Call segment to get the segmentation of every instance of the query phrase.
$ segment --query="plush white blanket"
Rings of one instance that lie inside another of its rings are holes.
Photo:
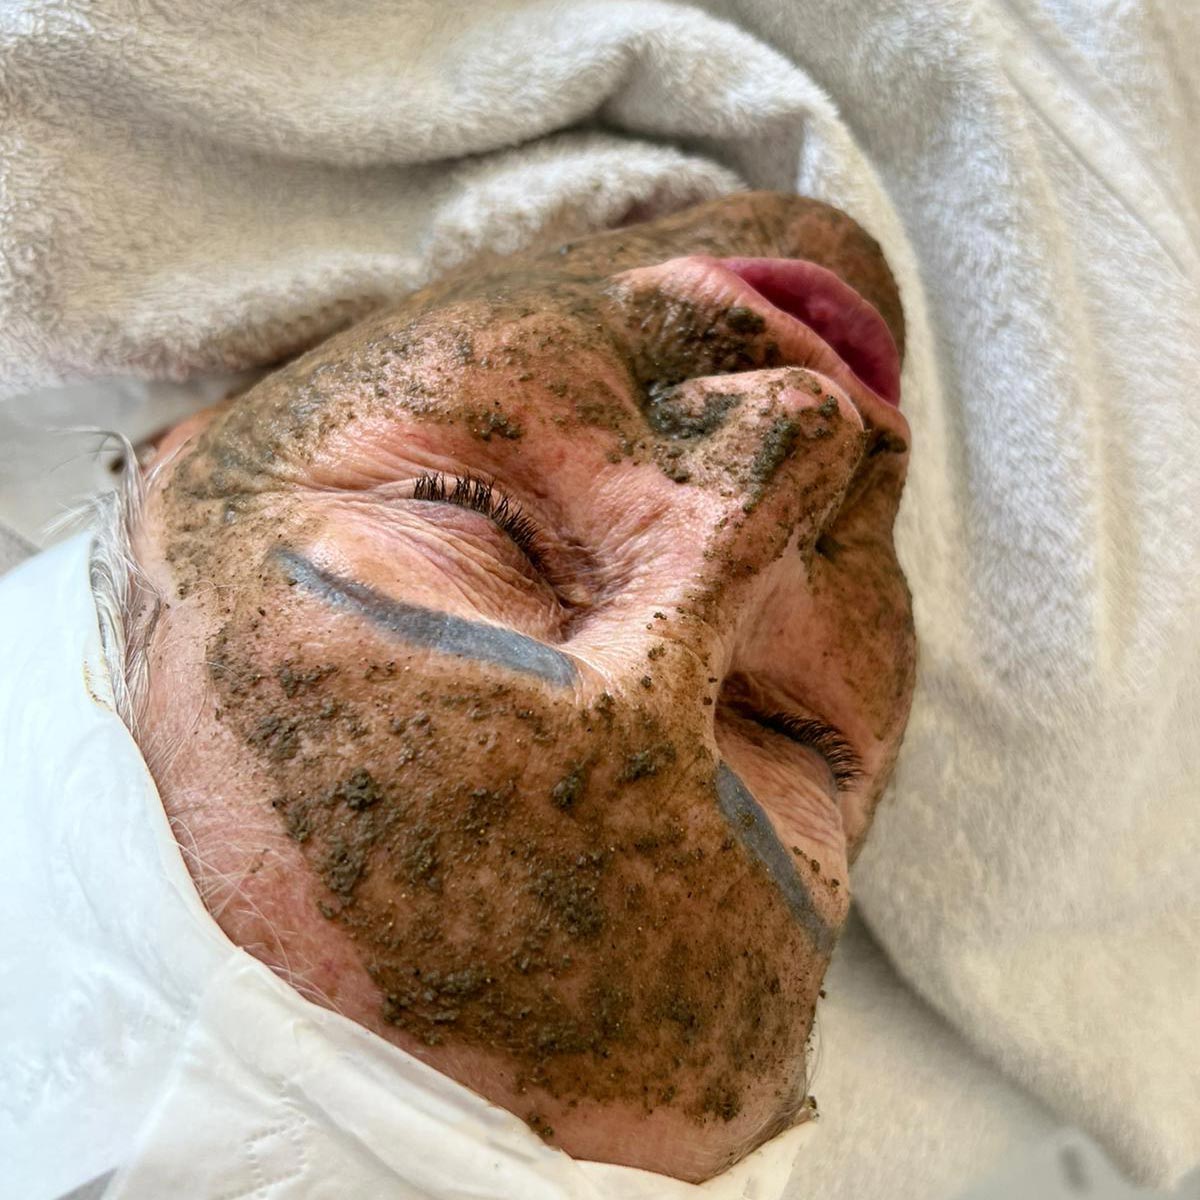
[[[515,250],[550,225],[567,235],[747,186],[797,190],[846,208],[880,239],[901,283],[910,333],[903,398],[916,444],[896,537],[913,592],[921,656],[913,715],[891,794],[852,880],[867,924],[909,984],[1002,1072],[1099,1139],[1136,1180],[1167,1185],[1200,1160],[1200,405],[1200,154],[1200,9],[1135,0],[1097,7],[1086,0],[710,0],[705,4],[480,0],[479,4],[217,0],[199,6],[112,0],[65,0],[0,9],[0,394],[115,373],[177,378],[274,361],[483,248]]]

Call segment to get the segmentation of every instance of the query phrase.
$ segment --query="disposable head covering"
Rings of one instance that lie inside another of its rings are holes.
[[[269,1196],[274,1200],[362,1197],[511,1198],[778,1200],[810,1124],[788,1130],[716,1180],[697,1186],[630,1168],[575,1160],[542,1142],[523,1122],[335,1012],[316,1006],[224,936],[195,889],[140,751],[116,712],[90,582],[91,537],[83,533],[19,566],[0,582],[0,738],[7,861],[0,878],[0,907],[5,917],[0,965],[4,1077],[0,1154],[12,1196],[55,1198],[94,1179],[105,1200]]]

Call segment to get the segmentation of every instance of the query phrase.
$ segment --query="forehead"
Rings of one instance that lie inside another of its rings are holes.
[[[771,1064],[788,1080],[801,1074],[810,998],[819,980],[813,950],[827,951],[832,932],[805,902],[802,924],[788,907],[806,896],[782,892],[718,804],[706,757],[687,729],[666,724],[645,705],[605,693],[563,704],[536,681],[459,663],[429,673],[397,645],[362,656],[356,646],[313,638],[313,606],[304,620],[268,603],[265,617],[244,597],[206,655],[228,724],[252,747],[274,810],[327,889],[323,914],[351,933],[383,992],[385,1021],[432,1046],[445,1037],[508,1050],[519,1070],[559,1095],[638,1101],[647,1082],[679,1083],[684,1101],[703,1113],[705,1089],[716,1085],[737,1105],[759,1085],[758,1065]],[[591,1049],[622,1070],[581,1076],[578,1056]],[[469,967],[488,985],[455,990],[450,983]],[[272,626],[304,627],[299,645],[270,633]]]

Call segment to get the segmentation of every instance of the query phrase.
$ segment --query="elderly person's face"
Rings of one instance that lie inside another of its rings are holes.
[[[848,906],[847,871],[897,756],[915,677],[910,600],[891,537],[908,461],[909,429],[895,405],[902,320],[894,283],[876,244],[842,213],[804,199],[752,194],[464,273],[356,326],[167,437],[153,480],[138,553],[168,601],[156,635],[143,743],[200,888],[226,931],[322,1001],[513,1111],[570,1153],[701,1179],[720,1170],[805,1112],[807,1040],[822,977]]]

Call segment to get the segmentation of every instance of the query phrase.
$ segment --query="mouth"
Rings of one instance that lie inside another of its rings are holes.
[[[861,385],[892,407],[900,408],[900,356],[890,330],[878,311],[849,285],[829,270],[804,259],[754,258],[714,259],[714,265],[737,277],[756,294],[757,298],[776,312],[804,325],[821,339]]]

